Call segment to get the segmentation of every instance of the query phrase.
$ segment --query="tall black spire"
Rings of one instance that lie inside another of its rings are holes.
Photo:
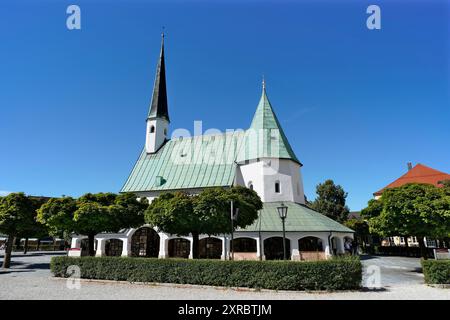
[[[148,119],[159,118],[163,118],[170,122],[169,118],[168,109],[167,95],[166,84],[165,69],[164,48],[164,33],[162,33],[162,38],[160,56],[159,61],[157,67],[156,75],[154,85],[152,99],[150,109],[148,115]]]

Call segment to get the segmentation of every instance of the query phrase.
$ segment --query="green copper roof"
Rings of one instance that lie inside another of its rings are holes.
[[[211,187],[218,186],[229,186],[233,185],[236,167],[235,158],[244,134],[243,131],[217,135],[207,135],[168,140],[157,153],[148,154],[143,150],[121,192],[131,192],[157,190],[168,190]]]
[[[290,159],[298,163],[300,163],[292,149],[275,114],[269,101],[264,86],[263,88],[263,92],[255,113],[250,127],[246,132],[245,139],[245,143],[239,153],[237,159],[238,162],[260,158],[269,157],[286,159]]]
[[[126,192],[169,190],[233,185],[235,175],[236,163],[267,157],[290,159],[299,163],[288,142],[274,113],[264,90],[253,120],[251,126],[248,130],[216,135],[208,135],[174,139],[167,141],[155,154],[148,154],[143,150],[132,171],[121,191]]]
[[[166,84],[165,69],[164,46],[164,35],[162,35],[162,40],[160,56],[157,68],[154,85],[151,104],[149,109],[148,118],[164,118],[170,122],[168,111],[167,93]]]
[[[286,231],[319,231],[348,232],[353,233],[354,231],[320,213],[313,210],[304,205],[291,202],[283,202],[288,208],[287,217],[285,221],[285,225]],[[281,205],[281,202],[267,202],[263,204],[263,208],[260,212],[259,218],[251,225],[243,229],[239,229],[236,231],[282,231],[282,223],[277,211],[277,207]]]

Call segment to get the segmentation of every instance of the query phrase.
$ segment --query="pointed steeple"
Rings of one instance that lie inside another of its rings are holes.
[[[159,118],[163,118],[170,122],[169,118],[168,109],[167,95],[166,84],[165,69],[164,46],[164,33],[162,33],[162,38],[160,56],[158,64],[156,74],[153,91],[152,99],[148,115],[148,119]]]
[[[257,148],[248,146],[254,155],[249,158],[259,157],[257,158],[270,157],[288,159],[290,159],[298,163],[300,163],[292,149],[274,112],[266,93],[266,84],[263,78],[262,89],[262,94],[250,127],[248,131],[251,134],[258,136]],[[254,144],[254,142],[248,142],[248,144]]]

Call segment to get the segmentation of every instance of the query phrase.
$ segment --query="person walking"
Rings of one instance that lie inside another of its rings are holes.
[[[352,255],[352,245],[350,240],[348,239],[347,239],[344,244],[344,247],[346,254],[351,255]]]

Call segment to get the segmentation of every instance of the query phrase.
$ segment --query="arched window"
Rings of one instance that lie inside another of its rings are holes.
[[[152,125],[150,128],[150,133],[154,133],[155,131],[155,126]]]
[[[275,183],[275,193],[280,193],[280,183],[281,182],[277,181]]]
[[[248,187],[250,190],[254,190],[253,182],[251,181],[248,182]]]

